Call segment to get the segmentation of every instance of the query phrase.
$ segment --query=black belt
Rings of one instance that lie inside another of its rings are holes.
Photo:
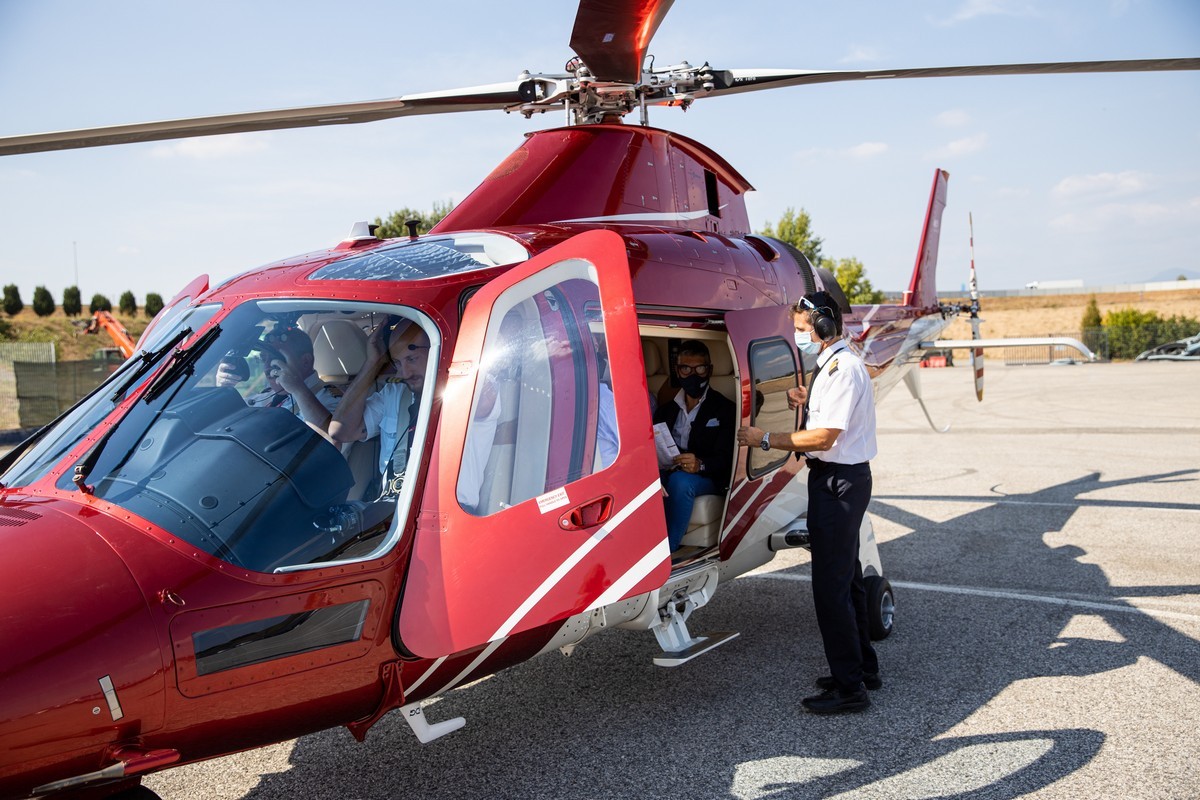
[[[834,467],[845,468],[869,466],[869,461],[860,462],[855,464],[844,464],[837,462],[832,462],[814,458],[806,458],[805,460],[809,469],[815,469],[819,467],[824,468],[832,468]]]

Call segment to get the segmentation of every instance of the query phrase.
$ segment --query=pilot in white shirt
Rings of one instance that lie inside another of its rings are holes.
[[[796,343],[800,353],[818,358],[808,390],[798,387],[788,392],[792,407],[804,403],[801,431],[772,433],[746,426],[738,431],[739,444],[804,453],[809,470],[807,523],[812,557],[812,587],[815,609],[830,673],[815,682],[824,691],[801,700],[806,709],[820,715],[862,710],[871,704],[867,690],[881,687],[878,658],[871,643],[866,594],[859,556],[859,533],[873,489],[869,460],[877,454],[873,387],[865,366],[844,340],[840,307],[830,294],[824,291],[807,295],[791,309]]]
[[[877,455],[875,412],[873,387],[866,369],[858,355],[851,351],[845,341],[841,340],[822,351],[817,360],[817,379],[813,382],[808,402],[807,429],[836,429],[842,432],[828,449],[814,451],[809,456],[822,461],[848,465],[868,462]]]

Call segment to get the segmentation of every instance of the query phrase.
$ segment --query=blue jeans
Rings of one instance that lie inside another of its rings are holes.
[[[694,504],[695,497],[707,494],[718,494],[717,487],[709,478],[679,470],[661,473],[662,481],[668,495],[664,499],[669,546],[671,551],[678,548],[686,532]]]

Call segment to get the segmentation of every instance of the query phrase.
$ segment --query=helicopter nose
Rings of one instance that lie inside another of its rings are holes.
[[[4,501],[0,508],[0,664],[0,796],[23,795],[43,784],[96,770],[107,748],[150,732],[162,726],[164,666],[146,599],[123,560],[104,539],[85,523],[83,515],[94,512],[62,503]]]

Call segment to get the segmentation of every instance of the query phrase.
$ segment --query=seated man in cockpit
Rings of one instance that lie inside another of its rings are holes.
[[[366,356],[362,368],[349,385],[330,425],[330,434],[334,441],[346,443],[380,437],[378,469],[382,480],[380,491],[369,490],[369,496],[397,494],[413,443],[427,368],[430,345],[427,335],[414,323],[401,333],[395,332],[400,323],[389,322],[379,326],[368,339]],[[375,381],[382,376],[389,379],[380,390],[375,390]]]
[[[312,341],[305,332],[295,326],[277,326],[263,335],[261,348],[266,388],[245,398],[247,404],[256,407],[278,407],[290,411],[320,431],[327,431],[341,397],[333,388],[324,385],[315,371]],[[249,371],[244,358],[227,356],[219,364],[215,379],[217,386],[233,386],[249,379]]]
[[[415,437],[422,394],[425,389],[430,343],[428,336],[417,324],[411,324],[401,332],[396,332],[400,323],[380,325],[368,338],[366,358],[361,371],[350,384],[330,425],[330,435],[337,442],[351,442],[380,437],[379,469],[381,484],[379,492],[368,490],[368,498],[397,495],[404,478]],[[488,391],[485,385],[468,439],[464,460],[464,473],[470,473],[472,478],[458,481],[458,501],[470,510],[477,504],[480,485],[500,414],[500,404],[494,390]],[[375,392],[375,378],[392,372],[399,382],[389,382]]]

